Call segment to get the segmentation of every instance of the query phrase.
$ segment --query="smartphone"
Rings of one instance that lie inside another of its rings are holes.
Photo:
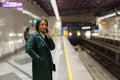
[[[48,28],[46,28],[46,33],[48,33]]]

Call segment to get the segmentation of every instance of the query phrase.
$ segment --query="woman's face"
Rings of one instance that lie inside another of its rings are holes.
[[[46,32],[47,25],[46,21],[42,20],[39,25],[39,31],[42,32]]]

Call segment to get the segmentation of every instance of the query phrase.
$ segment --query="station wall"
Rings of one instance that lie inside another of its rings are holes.
[[[23,36],[24,36],[23,34],[25,29],[27,26],[31,26],[31,24],[29,22],[30,19],[34,19],[33,17],[27,14],[25,14],[21,11],[18,11],[17,8],[6,8],[0,7],[0,57],[4,55],[15,51],[16,50],[25,46],[25,41]],[[23,2],[23,8],[21,9],[27,10],[32,13],[41,18],[48,18],[48,15],[38,6],[33,2],[29,2],[32,0],[16,0],[19,1]],[[11,1],[17,1],[15,0],[8,0]]]
[[[113,16],[113,17],[102,19],[102,20],[98,22],[100,31],[100,33],[99,33],[101,37],[105,37],[113,39],[120,39],[120,16]]]

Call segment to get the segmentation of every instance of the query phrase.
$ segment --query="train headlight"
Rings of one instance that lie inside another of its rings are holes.
[[[81,35],[80,31],[77,31],[77,36],[80,36]]]
[[[91,37],[91,31],[86,31],[85,34],[86,38],[90,39]]]
[[[72,36],[72,34],[73,33],[69,32],[69,36]]]

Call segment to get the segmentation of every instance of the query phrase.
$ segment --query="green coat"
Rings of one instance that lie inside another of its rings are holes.
[[[32,57],[32,68],[33,76],[33,80],[52,80],[52,71],[53,65],[52,56],[50,50],[53,50],[55,47],[55,45],[52,39],[52,38],[47,39],[49,38],[42,39],[44,38],[36,31],[33,35],[31,35],[27,43],[27,49],[26,49],[28,54]]]

